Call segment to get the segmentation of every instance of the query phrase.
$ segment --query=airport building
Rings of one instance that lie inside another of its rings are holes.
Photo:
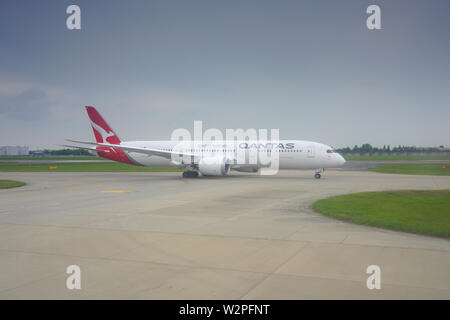
[[[24,156],[29,155],[29,147],[25,146],[0,146],[0,156]]]

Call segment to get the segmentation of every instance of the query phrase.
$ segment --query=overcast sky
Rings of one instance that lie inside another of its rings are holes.
[[[205,128],[280,128],[280,139],[300,139],[317,141],[339,147],[364,143],[427,146],[450,145],[450,0],[420,1],[283,1],[213,0],[111,1],[50,1],[0,0],[0,145],[27,145],[33,148],[53,147],[64,142],[64,138],[94,139],[84,108],[87,104],[96,106],[122,140],[169,139],[173,128],[193,129],[193,120],[203,120]],[[66,7],[77,3],[81,8],[81,31],[66,29]],[[381,30],[368,30],[366,9],[371,3],[381,6]]]

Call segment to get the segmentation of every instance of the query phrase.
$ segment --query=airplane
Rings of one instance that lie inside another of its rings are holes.
[[[103,158],[131,165],[142,166],[174,166],[184,169],[182,176],[186,178],[196,178],[200,173],[205,176],[225,176],[229,174],[231,169],[242,172],[250,172],[255,173],[268,166],[258,159],[262,154],[268,155],[276,154],[278,158],[278,164],[277,169],[315,169],[315,179],[319,179],[326,168],[333,168],[340,167],[345,163],[345,159],[330,146],[316,142],[297,140],[261,141],[244,140],[200,141],[193,140],[185,141],[122,141],[93,106],[86,106],[96,142],[81,141],[70,139],[65,140],[85,146],[73,145],[65,145],[63,146],[84,149]],[[249,154],[252,150],[257,156],[257,161],[249,162]],[[243,152],[244,156],[238,157],[239,152]]]

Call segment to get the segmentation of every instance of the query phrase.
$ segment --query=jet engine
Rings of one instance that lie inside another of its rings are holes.
[[[198,166],[198,170],[203,174],[201,175],[210,176],[224,176],[228,174],[230,170],[231,166],[224,158],[203,158],[199,161]]]

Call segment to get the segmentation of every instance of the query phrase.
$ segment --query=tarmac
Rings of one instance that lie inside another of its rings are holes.
[[[201,177],[197,179],[182,179],[180,173],[0,173],[0,179],[13,179],[27,182],[27,186],[0,191],[0,299],[450,299],[450,240],[368,227],[335,220],[312,211],[311,206],[315,200],[334,195],[365,191],[408,189],[450,189],[450,177],[439,176],[392,175],[363,171],[326,171],[320,180],[313,179],[313,171],[283,171],[275,176],[234,173],[228,177]],[[81,271],[81,289],[69,290],[65,284],[70,275],[65,272],[69,265],[78,265]],[[381,289],[369,290],[365,284],[369,275],[366,271],[371,264],[381,268]]]

